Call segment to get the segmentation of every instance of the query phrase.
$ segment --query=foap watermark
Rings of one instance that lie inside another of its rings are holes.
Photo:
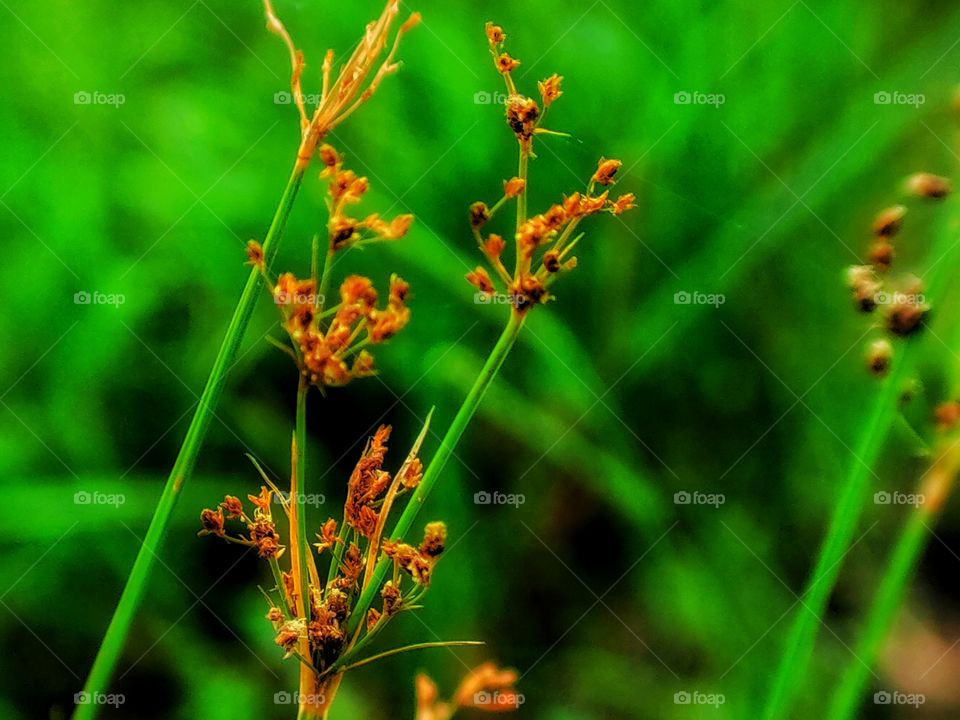
[[[473,705],[478,707],[495,708],[510,708],[515,709],[521,707],[525,702],[525,695],[513,692],[489,691],[479,691],[474,693],[473,698]]]
[[[925,104],[926,100],[925,95],[920,93],[909,93],[898,91],[877,91],[872,98],[875,105],[886,105],[909,106],[917,108]]]
[[[274,294],[274,302],[278,305],[307,305],[322,306],[325,302],[325,297],[319,294],[279,291]]]
[[[491,292],[493,293],[477,292],[474,296],[474,300],[475,304],[511,305],[515,307],[521,307],[529,302],[528,298],[522,294]]]
[[[308,94],[300,93],[294,94],[288,91],[279,91],[274,94],[273,99],[274,104],[279,105],[291,105],[296,100],[305,105],[312,106],[319,106],[321,99],[321,95],[317,94]]]
[[[97,491],[91,492],[82,490],[76,492],[73,497],[75,505],[108,505],[116,507],[125,504],[126,500],[125,495],[121,493],[106,493]]]
[[[81,290],[73,294],[73,302],[77,305],[108,305],[117,308],[124,304],[126,300],[125,295],[118,293],[105,293],[98,291],[89,291]]]
[[[878,505],[900,505],[917,507],[925,503],[925,496],[920,493],[905,493],[898,491],[889,492],[885,491],[879,491],[874,494],[874,503]]]
[[[509,494],[496,491],[492,492],[484,491],[479,491],[473,495],[475,505],[511,505],[517,508],[525,503],[525,494]]]
[[[675,105],[687,105],[710,106],[717,108],[725,104],[726,99],[724,94],[716,93],[707,93],[696,91],[679,91],[674,94],[673,99]]]
[[[73,94],[73,101],[75,105],[104,105],[118,108],[124,104],[126,100],[125,95],[121,93],[106,93],[98,91],[79,91]]]
[[[687,291],[679,291],[674,294],[673,301],[675,305],[711,305],[717,308],[726,303],[726,298],[724,294],[718,293],[706,293],[698,291],[689,292]]]
[[[873,300],[876,306],[895,305],[902,305],[921,306],[925,304],[925,296],[921,293],[914,293],[892,292],[881,291],[874,294]]]
[[[293,704],[300,705],[323,705],[325,702],[325,695],[321,694],[303,694],[298,691],[293,693],[285,691],[281,691],[274,694],[274,704],[281,705],[289,705]]]
[[[706,693],[696,690],[691,691],[679,691],[674,694],[674,703],[677,705],[686,705],[709,706],[717,708],[725,704],[726,700],[724,695],[719,693]]]
[[[674,505],[706,505],[718,508],[726,502],[725,494],[719,493],[705,493],[697,491],[679,491],[674,494]]]
[[[74,694],[74,701],[75,705],[108,705],[117,708],[125,703],[125,695],[118,693],[85,692],[79,692]]]
[[[316,507],[324,504],[326,500],[324,494],[308,494],[296,492],[292,494],[288,491],[283,490],[279,490],[279,492],[274,494],[274,503],[279,504],[285,504],[293,503],[298,504],[302,501],[304,505]]]
[[[507,93],[500,91],[495,92],[481,91],[474,93],[473,100],[476,105],[497,105],[501,106],[506,105],[509,98]]]
[[[901,705],[910,706],[917,708],[925,703],[926,699],[926,695],[919,693],[904,693],[897,691],[889,691],[883,690],[875,693],[873,697],[874,704],[879,705]]]

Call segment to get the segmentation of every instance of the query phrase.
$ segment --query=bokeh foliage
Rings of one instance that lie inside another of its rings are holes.
[[[550,124],[573,137],[542,142],[533,170],[533,208],[581,186],[601,154],[625,160],[621,189],[638,193],[641,209],[621,222],[597,223],[580,248],[580,268],[558,287],[559,302],[536,314],[433,497],[426,515],[447,520],[454,542],[421,614],[398,621],[383,643],[471,637],[489,647],[454,653],[469,666],[489,657],[520,669],[526,702],[518,718],[693,718],[673,697],[678,690],[724,693],[716,718],[755,718],[795,595],[803,585],[873,387],[860,362],[867,324],[850,311],[840,273],[865,247],[870,217],[895,199],[900,178],[920,168],[946,174],[954,165],[951,96],[960,63],[960,14],[948,3],[711,3],[690,1],[423,3],[424,25],[404,43],[402,71],[332,140],[373,183],[368,209],[417,214],[415,230],[403,243],[347,254],[335,271],[368,273],[381,284],[396,270],[414,285],[413,324],[378,355],[382,376],[332,393],[312,408],[309,483],[335,504],[366,436],[380,420],[393,423],[396,461],[434,404],[436,429],[451,418],[505,318],[504,307],[476,306],[462,275],[479,261],[464,221],[469,202],[493,199],[515,166],[515,143],[485,94],[501,91],[481,31],[488,18],[504,24],[526,88],[555,70],[567,78]],[[62,717],[86,674],[245,277],[242,248],[248,238],[262,238],[292,161],[297,131],[294,110],[273,100],[289,83],[285,50],[265,31],[259,2],[51,2],[3,4],[0,217],[6,240],[0,358],[0,469],[8,511],[0,529],[0,628],[6,653],[0,678],[0,715],[12,718]],[[273,647],[255,584],[268,582],[265,567],[230,547],[195,537],[197,513],[226,492],[242,495],[258,486],[244,452],[255,453],[278,479],[287,476],[296,377],[288,359],[262,339],[276,327],[275,309],[263,298],[193,482],[187,487],[115,686],[128,700],[115,717],[291,717],[272,694],[291,685],[294,669]],[[802,713],[822,707],[902,515],[871,508],[821,635]],[[422,668],[451,690],[465,668],[444,649],[376,664],[348,677],[335,717],[411,717],[414,673]],[[278,2],[276,6],[309,60],[304,90],[311,93],[326,46],[345,52],[380,3]],[[953,643],[956,513],[948,509],[909,599],[911,621]],[[307,272],[310,235],[322,224],[322,185],[313,174],[297,204],[277,266]],[[884,458],[878,484],[907,489],[921,467],[908,432],[899,432]],[[919,209],[902,253],[905,268],[920,257],[935,210]],[[494,489],[526,496],[520,509],[475,506],[474,492]],[[877,688],[912,677],[908,661],[888,656],[878,671]],[[675,506],[674,492],[724,493],[722,508]],[[75,505],[77,490],[125,494],[122,507]],[[952,717],[958,691],[940,686],[925,717]],[[675,305],[677,291],[724,293],[722,307]],[[74,305],[78,291],[124,294],[121,307]],[[920,107],[877,105],[875,92],[923,93]],[[124,94],[121,107],[74,104],[82,91]],[[676,92],[723,93],[720,107],[676,104]],[[863,717],[891,717],[871,704]]]

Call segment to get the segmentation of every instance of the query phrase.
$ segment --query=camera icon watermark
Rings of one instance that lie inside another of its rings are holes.
[[[281,291],[274,294],[274,301],[276,305],[308,305],[321,306],[325,303],[325,298],[323,294],[300,293]]]
[[[289,105],[294,104],[295,100],[298,100],[305,105],[312,106],[319,106],[321,99],[321,95],[317,94],[306,94],[302,93],[294,94],[288,91],[277,91],[272,98],[275,105]]]
[[[926,98],[924,94],[918,93],[907,93],[899,91],[877,91],[873,97],[874,105],[912,106],[910,107],[918,108],[926,103]]]
[[[717,308],[726,303],[726,295],[719,293],[705,293],[697,291],[679,291],[674,294],[673,301],[675,305],[710,305]]]
[[[522,693],[494,691],[476,691],[473,696],[473,705],[482,708],[491,708],[514,709],[518,708],[525,703],[525,697]]]
[[[474,94],[473,98],[474,104],[481,105],[497,105],[502,106],[506,105],[509,97],[505,92],[497,92],[479,91]]]
[[[123,505],[126,501],[125,495],[121,493],[105,493],[97,491],[92,492],[81,490],[74,493],[73,500],[75,505],[106,505],[116,507]]]
[[[883,690],[875,693],[873,697],[874,704],[879,705],[893,705],[910,706],[917,708],[926,703],[926,695],[919,693],[904,693],[897,691],[889,691]]]
[[[305,505],[316,507],[323,505],[326,501],[325,495],[321,493],[313,494],[298,493],[291,494],[289,491],[281,490],[273,495],[273,502],[276,504],[288,504],[293,503],[298,505],[301,501]]]
[[[474,303],[488,305],[510,305],[516,307],[521,307],[529,302],[528,298],[522,294],[491,292],[493,293],[480,292],[474,293]]]
[[[674,704],[681,705],[712,706],[710,707],[718,708],[726,702],[725,695],[718,693],[706,693],[695,690],[691,691],[679,691],[674,694]]]
[[[679,91],[674,94],[673,99],[674,104],[679,105],[710,106],[717,108],[725,104],[726,98],[724,94],[718,93],[707,93],[696,91]]]
[[[120,93],[107,93],[96,91],[79,91],[73,94],[73,103],[76,105],[104,105],[118,108],[123,105],[126,101],[125,95]]]
[[[117,708],[125,703],[125,695],[118,693],[112,693],[90,692],[83,691],[74,694],[74,701],[75,705],[105,705]]]
[[[874,294],[873,298],[874,304],[878,306],[893,305],[907,305],[920,307],[926,304],[925,295],[921,293],[909,293],[880,291]]]
[[[325,702],[325,694],[303,694],[298,691],[293,693],[285,691],[281,691],[274,694],[274,704],[279,705],[323,705]]]
[[[697,491],[677,491],[672,498],[675,505],[702,505],[711,506],[717,509],[726,502],[726,498],[724,494],[720,493],[705,493]]]
[[[118,293],[105,293],[98,291],[89,291],[81,290],[73,294],[73,302],[77,305],[106,305],[118,308],[126,302],[125,295]]]
[[[921,493],[905,493],[898,491],[889,492],[885,491],[879,491],[874,494],[874,503],[877,505],[891,505],[910,506],[917,507],[924,504],[926,500],[925,495]]]
[[[492,492],[484,491],[479,491],[474,494],[473,499],[476,505],[503,505],[512,506],[518,508],[525,503],[525,495],[520,493],[514,494],[509,494],[496,491]]]

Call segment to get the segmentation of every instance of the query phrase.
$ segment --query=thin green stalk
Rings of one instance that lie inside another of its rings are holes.
[[[915,339],[903,344],[894,361],[893,370],[883,382],[854,452],[853,464],[844,482],[842,491],[812,574],[795,614],[773,682],[763,716],[764,720],[783,720],[789,717],[794,699],[802,683],[814,647],[817,631],[855,533],[869,494],[869,481],[879,456],[899,413],[899,403],[905,382],[910,376]],[[945,257],[951,251],[955,236],[946,222],[936,235],[937,239],[929,254],[935,264],[926,277],[927,294],[934,299],[942,297],[943,284],[948,277]]]
[[[919,510],[912,513],[899,538],[887,571],[878,589],[861,635],[854,651],[856,659],[849,663],[831,703],[827,720],[838,720],[852,718],[863,698],[863,694],[870,675],[870,669],[886,637],[888,629],[899,607],[919,555],[927,542],[927,515]]]
[[[871,668],[874,664],[902,602],[915,569],[931,537],[928,528],[936,522],[956,480],[960,439],[952,435],[944,438],[936,447],[933,462],[921,479],[916,493],[924,495],[924,501],[913,509],[901,531],[862,628],[855,649],[856,658],[850,661],[840,681],[830,705],[829,720],[847,720],[854,716],[865,695]],[[948,397],[956,397],[960,389],[960,363],[954,361]],[[960,323],[955,323],[948,345],[952,348],[960,345]],[[951,252],[949,260],[952,261],[956,254]],[[938,299],[943,303],[944,297],[938,294]]]
[[[106,693],[128,634],[183,485],[191,475],[221,396],[256,303],[263,282],[259,269],[253,268],[250,273],[199,401],[182,445],[162,493],[145,537],[98,652],[84,688],[87,693]],[[304,168],[295,168],[287,183],[263,244],[265,263],[269,264],[274,256],[304,175]],[[99,706],[93,704],[81,704],[75,708],[73,720],[89,720],[95,717]]]
[[[303,601],[305,623],[309,624],[311,620],[311,598],[309,590],[310,575],[307,563],[307,554],[308,550],[305,509],[306,505],[305,485],[306,469],[305,457],[306,453],[306,403],[310,385],[306,378],[301,372],[298,386],[296,412],[296,423],[295,430],[297,459],[296,468],[296,497],[291,499],[296,505],[298,545],[297,549],[299,560],[301,585],[300,590]]]
[[[389,536],[395,540],[402,539],[410,529],[424,503],[457,445],[484,396],[503,364],[514,344],[524,323],[525,315],[512,310],[510,319],[460,408],[446,432],[436,453]],[[348,620],[347,635],[351,636],[363,620],[392,563],[388,558],[382,558],[377,564],[371,579],[361,594]]]
[[[869,488],[869,479],[898,411],[897,405],[907,373],[907,351],[898,356],[891,375],[884,380],[854,453],[856,458],[844,484],[842,494],[837,505],[811,577],[797,608],[763,716],[766,720],[784,720],[789,717],[789,710],[812,652],[819,623],[840,572],[842,561],[853,539]]]

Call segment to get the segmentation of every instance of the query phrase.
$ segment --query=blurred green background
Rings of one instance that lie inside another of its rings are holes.
[[[424,519],[445,518],[454,539],[422,612],[398,619],[378,646],[460,637],[483,639],[487,648],[430,651],[375,664],[347,676],[334,718],[410,718],[413,713],[413,677],[425,669],[449,694],[466,668],[488,658],[519,669],[525,702],[517,718],[754,718],[845,470],[874,385],[861,366],[868,322],[851,311],[840,273],[866,248],[872,214],[897,198],[900,179],[917,169],[949,174],[954,165],[952,92],[960,67],[960,11],[950,3],[762,3],[609,0],[452,3],[422,0],[423,24],[402,45],[403,69],[331,140],[373,184],[365,210],[418,215],[405,241],[345,256],[336,272],[365,272],[381,285],[396,271],[413,284],[413,323],[376,356],[382,375],[330,393],[311,407],[308,479],[328,503],[311,520],[339,514],[346,479],[368,433],[381,421],[393,424],[396,463],[433,404],[438,432],[449,422],[504,322],[505,308],[475,305],[463,275],[480,261],[464,219],[471,201],[494,200],[515,166],[515,144],[489,94],[503,90],[488,55],[482,26],[491,18],[505,26],[523,90],[555,71],[567,78],[549,124],[573,137],[542,142],[532,172],[532,208],[582,186],[600,155],[624,159],[620,189],[637,193],[640,209],[620,220],[598,218],[579,250],[580,267],[557,287],[558,302],[536,313],[432,496]],[[272,99],[289,86],[287,52],[265,29],[259,1],[2,2],[0,221],[5,240],[0,327],[0,466],[6,510],[0,529],[0,717],[66,717],[85,678],[246,276],[242,247],[249,238],[262,239],[290,168],[298,134],[294,110]],[[290,718],[293,708],[273,703],[297,672],[274,648],[256,583],[269,583],[266,567],[223,543],[196,537],[198,513],[227,492],[243,496],[259,486],[244,453],[256,454],[276,478],[287,477],[296,376],[288,359],[263,339],[276,325],[275,308],[262,299],[192,482],[186,488],[114,684],[127,702],[104,716],[130,718]],[[921,709],[866,705],[861,717],[957,717],[959,529],[955,508],[947,507],[871,689],[926,693]],[[850,656],[849,645],[905,511],[871,505],[834,597],[797,717],[814,717]],[[308,59],[303,91],[316,92],[324,49],[347,52],[381,2],[276,1],[277,10]],[[275,267],[307,273],[310,236],[323,224],[323,184],[310,172]],[[909,434],[898,430],[884,455],[878,486],[908,490],[924,465]],[[937,208],[917,207],[901,254],[904,268],[917,270]],[[933,342],[924,386],[934,390],[954,354]],[[524,494],[520,508],[475,505],[480,490]],[[720,708],[677,705],[677,692],[723,693]],[[682,491],[724,494],[720,508],[674,504]],[[723,306],[674,304],[677,292],[723,293]],[[76,492],[122,493],[121,506],[76,504]],[[74,304],[74,294],[123,294],[122,306]],[[123,95],[123,104],[77,104],[83,92]],[[923,104],[883,104],[883,93],[923,94]]]

